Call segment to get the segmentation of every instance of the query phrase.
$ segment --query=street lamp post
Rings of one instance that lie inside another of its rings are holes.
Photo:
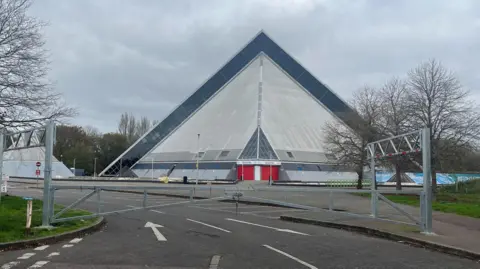
[[[73,171],[74,169],[73,173],[74,171],[74,176],[76,176],[76,158],[74,158],[73,161]]]
[[[151,178],[153,181],[154,175],[154,160],[152,156],[151,161],[151,171],[152,169],[151,174]]]
[[[197,152],[196,169],[196,185],[198,185],[199,175],[199,160],[200,156],[199,155],[200,149],[199,144],[200,138],[200,134],[197,134]]]
[[[272,179],[273,181],[272,174],[272,157],[271,153],[269,153],[270,163],[269,179],[269,185],[272,185]]]
[[[96,163],[97,159],[95,156],[94,161],[94,178],[96,178]]]

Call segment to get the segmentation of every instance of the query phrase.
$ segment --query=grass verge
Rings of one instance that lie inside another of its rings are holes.
[[[25,234],[26,214],[27,201],[21,197],[11,196],[2,196],[0,203],[0,243],[5,243],[22,240],[27,240],[54,235],[62,234],[69,231],[73,231],[90,225],[94,223],[98,220],[96,218],[84,220],[79,220],[64,222],[53,225],[55,228],[51,230],[37,229],[33,229],[33,227],[40,226],[42,221],[42,210],[43,202],[40,200],[33,200],[32,221],[31,229],[29,234]],[[63,214],[62,217],[69,217],[90,214],[90,212],[76,209],[72,209]],[[61,210],[64,206],[55,205],[55,211]]]
[[[476,188],[473,186],[480,186],[480,181],[474,181],[470,182],[464,182],[469,186],[463,186],[471,191],[467,193],[460,191],[455,193],[454,190],[455,186],[450,186],[440,187],[437,193],[436,200],[432,204],[433,210],[467,216],[476,218],[480,218],[480,188]],[[407,195],[385,194],[384,196],[393,202],[413,206],[419,207],[420,203],[419,196],[413,195]],[[365,197],[370,197],[370,193],[363,193],[361,194],[355,194]]]

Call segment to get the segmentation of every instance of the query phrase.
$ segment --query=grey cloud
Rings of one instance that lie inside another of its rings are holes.
[[[64,93],[66,101],[80,108],[81,115],[73,122],[84,125],[96,125],[103,131],[114,131],[120,113],[128,111],[140,116],[161,119],[192,92],[261,29],[265,30],[272,38],[342,97],[348,100],[352,91],[366,84],[378,85],[393,75],[403,75],[422,60],[435,57],[458,73],[464,84],[480,97],[480,79],[476,59],[480,59],[480,5],[478,1],[390,1],[298,0],[294,1],[262,0],[227,1],[223,0],[182,1],[48,0],[40,0],[33,7],[32,14],[50,22],[50,26],[46,29],[47,45],[53,55],[51,77],[56,83],[57,90]]]

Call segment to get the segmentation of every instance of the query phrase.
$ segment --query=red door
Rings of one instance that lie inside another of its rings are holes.
[[[243,175],[243,180],[254,180],[254,166],[250,166],[238,165],[237,168],[237,178],[241,180]]]
[[[279,167],[277,166],[262,166],[261,169],[261,180],[269,180],[271,173],[272,179],[273,180],[278,180],[279,171]]]

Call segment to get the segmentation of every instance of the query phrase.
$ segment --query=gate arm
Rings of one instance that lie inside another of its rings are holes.
[[[415,218],[405,211],[399,207],[394,203],[381,194],[377,192],[378,197],[395,209],[417,224],[420,224],[420,221]]]
[[[65,212],[70,209],[76,206],[89,198],[94,195],[97,191],[98,190],[93,190],[93,191],[87,194],[76,201],[68,206],[64,208],[59,212],[53,216],[53,220],[54,219],[58,217]]]

